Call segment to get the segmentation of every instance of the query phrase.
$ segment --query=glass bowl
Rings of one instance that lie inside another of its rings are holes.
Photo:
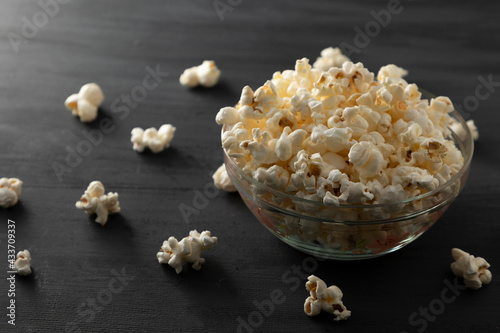
[[[450,138],[462,153],[464,160],[463,166],[450,180],[433,191],[403,201],[386,204],[368,205],[350,205],[328,206],[319,201],[312,201],[290,195],[267,186],[244,173],[224,151],[224,159],[227,171],[244,202],[260,223],[274,235],[287,244],[303,252],[325,259],[350,260],[373,258],[398,250],[418,238],[438,220],[462,190],[467,180],[474,148],[472,135],[467,125],[456,110],[449,114],[456,121],[451,131]],[[286,208],[291,206],[295,209]]]

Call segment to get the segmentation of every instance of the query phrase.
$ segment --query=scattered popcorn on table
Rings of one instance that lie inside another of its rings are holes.
[[[233,164],[249,177],[286,195],[279,197],[261,189],[241,177],[242,182],[248,183],[256,200],[269,201],[280,208],[314,217],[352,221],[390,219],[410,210],[421,210],[425,207],[431,207],[459,188],[460,182],[445,188],[424,200],[410,200],[437,189],[458,173],[464,164],[464,158],[450,136],[450,125],[454,108],[449,98],[440,96],[429,100],[421,98],[417,85],[409,83],[403,78],[408,71],[395,65],[383,66],[376,76],[361,64],[344,61],[341,66],[331,67],[326,71],[311,67],[307,57],[296,61],[295,69],[275,72],[270,80],[254,91],[248,86],[243,88],[240,99],[236,105],[221,108],[215,118],[217,124],[224,126],[221,140],[223,149]],[[347,226],[345,232],[332,235],[328,223],[321,223],[313,232],[301,220],[285,222],[278,214],[267,218],[276,223],[273,227],[288,230],[287,237],[297,237],[303,240],[374,253],[402,239],[409,233],[422,232],[430,222],[425,214],[400,230],[389,233],[381,230],[379,239],[364,239],[354,242],[355,238],[371,226]],[[355,210],[339,209],[346,205],[375,205],[401,202],[401,204]],[[307,203],[302,199],[324,203],[320,206]]]
[[[457,248],[452,248],[452,255],[455,260],[451,265],[451,269],[456,276],[465,278],[463,279],[467,287],[476,290],[480,288],[484,284],[490,283],[492,279],[492,275],[488,268],[490,267],[489,263],[481,257],[475,257],[472,255]]]
[[[14,264],[15,268],[15,269],[19,275],[25,276],[31,274],[32,272],[30,265],[31,259],[30,253],[28,250],[24,250],[17,253],[17,258]]]
[[[465,137],[466,133],[464,129],[458,121],[454,120],[452,120],[449,126],[452,131],[460,137]],[[474,120],[468,120],[466,123],[471,133],[474,140],[478,140],[479,136],[478,130],[474,122]]]
[[[201,65],[193,67],[186,69],[180,77],[179,81],[183,86],[194,87],[201,85],[205,87],[212,87],[217,84],[221,73],[217,67],[214,61],[209,60],[205,60]]]
[[[68,110],[72,111],[73,115],[79,116],[81,122],[90,122],[94,121],[97,117],[98,112],[98,108],[104,100],[104,96],[102,90],[97,84],[93,83],[89,83],[81,87],[81,88],[78,94],[74,94],[68,97],[65,102],[65,105]]]
[[[149,128],[145,130],[138,127],[134,128],[131,132],[131,141],[133,144],[133,149],[138,152],[143,152],[147,146],[153,153],[158,153],[169,147],[174,136],[176,129],[175,127],[169,124],[166,124],[161,126],[159,130],[156,130],[156,128]]]
[[[85,211],[89,215],[96,214],[97,216],[95,221],[103,226],[106,224],[109,214],[118,213],[120,209],[118,198],[118,194],[110,192],[106,195],[103,184],[99,181],[92,181],[89,185],[80,200],[75,204],[77,208]]]
[[[478,130],[474,122],[474,120],[468,120],[466,123],[470,130],[472,134],[473,139],[476,140],[480,137],[479,136]]]
[[[201,257],[201,252],[212,248],[217,242],[217,237],[211,236],[211,231],[204,231],[200,234],[195,229],[189,232],[189,236],[184,238],[179,242],[175,237],[171,237],[163,243],[161,250],[157,253],[157,257],[160,264],[168,264],[175,269],[177,274],[181,273],[183,269],[183,262],[193,263],[192,268],[196,270],[201,270],[201,265],[205,263],[205,259]]]
[[[350,59],[342,53],[338,47],[335,48],[329,47],[321,51],[321,56],[314,62],[313,67],[319,70],[323,71],[327,71],[333,67],[341,67],[344,62],[350,61]]]
[[[236,192],[237,190],[228,175],[225,164],[223,163],[216,171],[213,175],[214,185],[218,188],[228,192]]]
[[[16,205],[18,201],[21,194],[23,182],[16,178],[0,178],[0,206],[6,208]]]
[[[304,306],[304,311],[307,315],[312,316],[318,315],[322,310],[335,315],[335,321],[346,320],[351,316],[351,311],[347,310],[342,301],[343,293],[337,286],[331,286],[327,288],[325,282],[319,278],[313,275],[310,275],[306,284],[306,289],[310,292],[310,296],[306,300]]]

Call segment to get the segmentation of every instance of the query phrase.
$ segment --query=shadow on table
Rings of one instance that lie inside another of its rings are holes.
[[[208,88],[201,86],[194,87],[189,89],[191,93],[217,99],[223,97],[228,100],[238,100],[240,96],[240,91],[234,91],[231,86],[227,82],[222,79],[215,87]]]
[[[95,222],[96,215],[90,215],[88,218],[89,222],[92,226],[93,230],[97,231],[95,235],[96,238],[111,239],[119,239],[125,242],[129,239],[134,238],[134,232],[132,228],[129,224],[124,216],[119,213],[109,215],[107,223],[103,226]]]

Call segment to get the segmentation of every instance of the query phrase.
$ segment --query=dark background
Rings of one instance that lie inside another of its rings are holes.
[[[211,175],[222,162],[219,127],[213,119],[220,108],[237,103],[243,85],[259,88],[275,71],[292,68],[297,58],[307,57],[313,62],[323,48],[344,43],[355,45],[356,27],[362,30],[373,18],[369,11],[387,10],[387,1],[233,1],[221,20],[212,1],[101,1],[65,0],[32,37],[24,39],[15,52],[8,36],[23,36],[23,24],[44,18],[38,1],[2,0],[0,10],[0,177],[17,177],[25,182],[20,202],[14,207],[0,210],[0,254],[7,260],[7,218],[16,221],[16,248],[31,250],[33,275],[16,280],[16,327],[19,332],[227,332],[236,331],[239,317],[258,321],[256,302],[269,301],[272,290],[280,290],[285,298],[254,330],[265,332],[382,332],[423,331],[423,324],[411,325],[408,319],[420,308],[435,306],[443,312],[429,320],[426,332],[500,332],[500,300],[499,205],[500,185],[499,86],[465,117],[476,121],[479,131],[469,181],[464,190],[441,219],[428,233],[402,250],[377,259],[355,262],[316,261],[279,241],[256,221],[237,194],[219,193],[186,222],[179,209],[181,202],[192,207],[195,193],[211,182]],[[402,1],[403,10],[351,57],[376,73],[379,67],[392,62],[409,70],[408,80],[438,95],[449,96],[456,104],[475,94],[479,76],[499,82],[500,3],[495,1],[413,1]],[[179,276],[169,265],[159,265],[155,255],[164,240],[173,235],[180,240],[192,229],[212,231],[220,243],[204,255],[207,261],[199,272],[187,266]],[[442,310],[436,301],[454,278],[449,268],[452,247],[458,247],[489,260],[494,281],[478,291],[465,290]],[[323,278],[328,285],[336,284],[344,291],[344,302],[353,315],[346,322],[335,322],[329,313],[311,319],[303,313],[303,303],[308,294],[303,285],[309,272]],[[104,228],[73,206],[92,180],[101,180],[108,191],[119,192],[122,213],[111,216]],[[98,82],[106,96],[96,123],[83,124],[63,107],[64,99],[88,82]],[[178,127],[171,148],[158,154],[133,152],[129,134],[133,127],[159,127],[166,122]],[[86,139],[82,130],[99,129],[99,119],[110,118],[115,126],[89,154],[62,176],[61,182],[52,168],[55,161],[65,165],[66,147],[74,149]],[[221,82],[212,89],[186,89],[177,80],[184,69],[199,64],[205,59],[214,59],[222,72]],[[170,74],[126,115],[112,107],[111,103],[141,84],[149,66]],[[15,331],[6,321],[8,285],[3,277],[0,286],[0,332]],[[124,272],[129,279],[121,292],[107,292],[114,271]],[[108,304],[91,310],[88,303],[97,298]],[[307,273],[300,266],[304,263],[312,264]]]

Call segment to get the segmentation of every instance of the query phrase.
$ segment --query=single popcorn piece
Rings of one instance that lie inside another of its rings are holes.
[[[450,125],[449,125],[451,130],[458,136],[462,138],[466,137],[466,133],[465,131],[459,122],[453,119],[452,118]],[[475,120],[468,120],[466,123],[471,133],[474,140],[478,140],[479,136],[479,133],[474,121]]]
[[[95,83],[90,83],[81,87],[81,88],[78,94],[73,94],[66,99],[65,105],[68,110],[72,111],[73,115],[79,116],[81,122],[90,122],[94,121],[97,117],[98,112],[98,108],[102,103],[104,99],[103,93],[100,87]]]
[[[475,290],[479,289],[484,284],[489,284],[492,279],[492,274],[488,268],[490,267],[489,263],[482,257],[475,257],[472,255],[457,248],[452,248],[452,255],[455,260],[451,265],[451,269],[454,274],[459,277],[463,277],[465,285],[468,287]]]
[[[12,207],[12,206],[16,205],[18,201],[21,194],[23,182],[16,178],[0,178],[0,206],[4,208]]]
[[[479,136],[478,130],[474,122],[474,120],[468,120],[466,123],[470,130],[472,134],[472,136],[474,140],[478,140]]]
[[[217,244],[217,237],[211,236],[211,231],[204,231],[200,234],[195,229],[189,232],[189,236],[184,238],[179,242],[175,237],[171,237],[164,242],[160,250],[157,254],[157,258],[160,264],[168,264],[175,269],[177,274],[181,273],[183,269],[183,262],[192,263],[192,268],[196,270],[201,270],[201,265],[205,263],[205,259],[201,257],[201,252],[210,249]]]
[[[219,79],[221,72],[217,67],[214,61],[209,60],[205,60],[201,65],[192,67],[185,70],[179,79],[180,83],[184,86],[191,87],[195,87],[199,85],[206,87],[212,87],[216,85]]]
[[[407,84],[406,81],[402,80],[402,77],[406,76],[408,73],[408,71],[402,68],[392,64],[389,65],[381,67],[378,73],[377,78],[378,82],[383,82],[388,78],[392,79],[392,81],[396,81],[403,82]]]
[[[30,265],[31,259],[30,253],[28,250],[24,250],[17,253],[17,258],[15,262],[14,263],[15,270],[16,270],[18,274],[23,276],[30,275],[32,272]]]
[[[138,127],[134,128],[131,132],[131,141],[133,144],[133,149],[138,152],[143,152],[147,146],[153,153],[158,153],[169,147],[174,136],[176,129],[175,127],[169,124],[166,124],[161,126],[159,130],[156,130],[156,128],[149,128],[145,130]]]
[[[341,67],[344,62],[351,61],[348,57],[344,55],[338,47],[334,48],[333,47],[329,47],[321,51],[321,56],[314,62],[313,67],[322,71],[328,71],[332,67]]]
[[[227,192],[236,192],[237,190],[230,178],[227,172],[227,170],[224,162],[216,171],[213,175],[214,185],[218,188]]]
[[[347,310],[342,301],[343,293],[337,286],[331,286],[327,288],[325,282],[321,279],[313,275],[310,275],[306,284],[306,289],[310,292],[310,296],[306,300],[304,304],[304,312],[310,316],[317,316],[322,310],[335,315],[335,321],[346,320],[351,316],[351,311]]]
[[[92,181],[89,185],[80,200],[75,204],[77,208],[83,210],[89,215],[96,214],[97,216],[95,221],[103,226],[105,225],[108,219],[108,215],[120,212],[120,208],[118,198],[118,194],[110,192],[106,195],[103,184],[99,181]]]

